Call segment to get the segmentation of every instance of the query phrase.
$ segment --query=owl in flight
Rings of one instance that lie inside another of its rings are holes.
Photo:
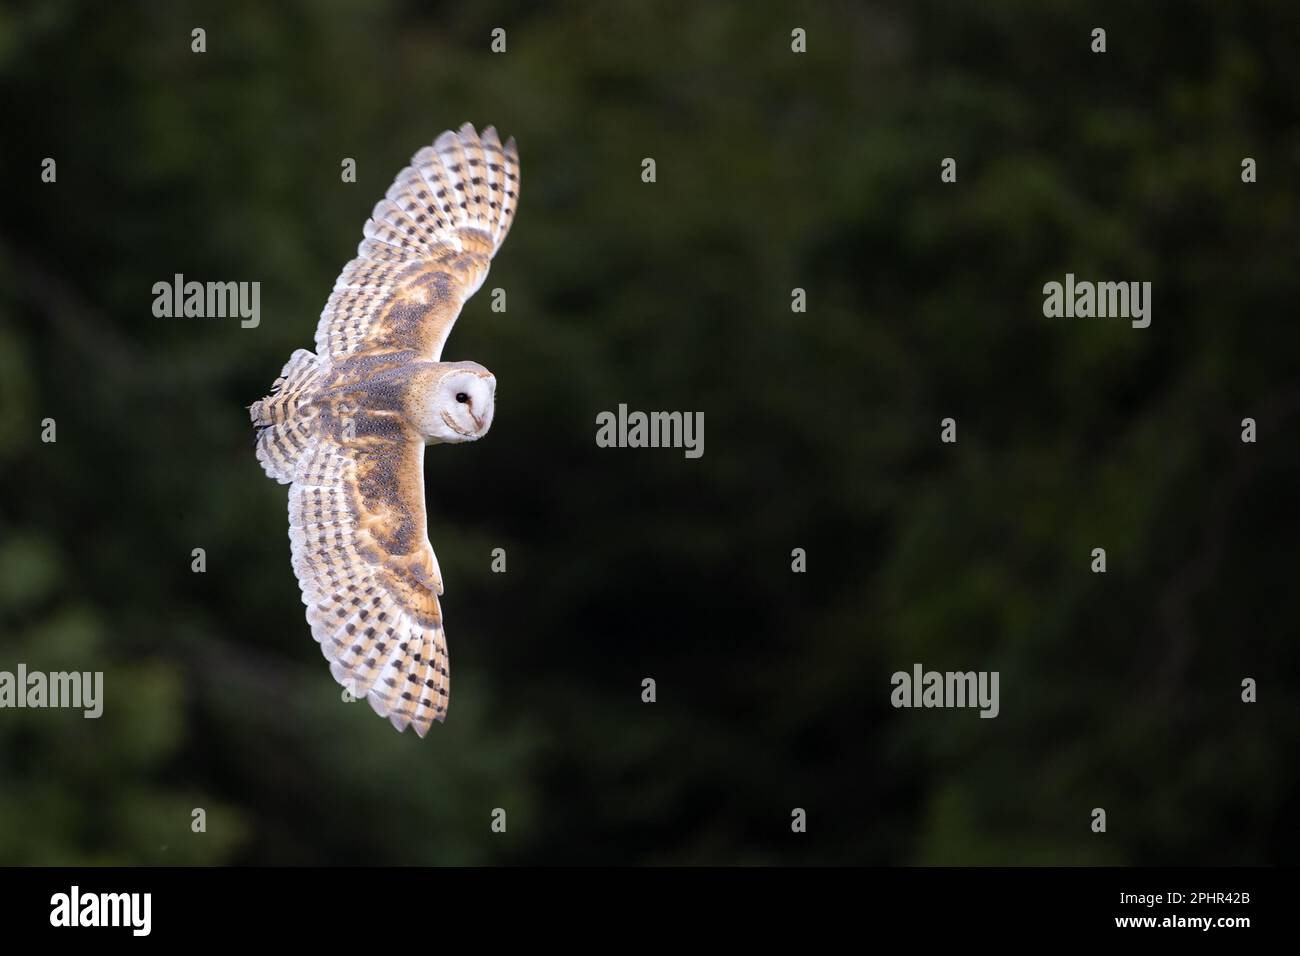
[[[519,166],[514,138],[502,144],[492,126],[479,135],[467,124],[417,152],[370,214],[356,257],[343,268],[316,328],[316,352],[295,350],[267,396],[249,408],[257,433],[256,455],[267,474],[289,487],[288,506],[292,561],[313,635],[338,682],[403,731],[410,724],[422,738],[433,722],[445,719],[449,697],[449,664],[440,603],[444,585],[427,533],[423,472],[425,445],[476,440],[486,434],[493,420],[496,378],[477,362],[441,362],[442,349],[465,301],[479,288],[512,223],[518,198]]]

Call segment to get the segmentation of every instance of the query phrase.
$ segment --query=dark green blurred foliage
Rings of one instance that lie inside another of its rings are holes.
[[[1298,544],[1292,513],[1300,476],[1299,190],[1300,7],[1288,2],[903,4],[487,3],[101,4],[55,1],[0,9],[3,210],[0,243],[0,667],[104,669],[107,703],[99,722],[65,711],[0,711],[0,863],[1259,863],[1296,861]],[[245,406],[265,393],[292,349],[311,345],[316,318],[374,203],[415,149],[467,119],[519,138],[523,200],[512,235],[452,336],[445,357],[481,361],[498,375],[498,414],[486,441],[428,452],[429,529],[443,568],[454,689],[449,721],[421,742],[341,697],[306,627],[288,559],[284,492],[256,466]],[[1001,671],[1001,717],[889,708],[889,675],[918,661],[930,668]],[[705,412],[705,457],[594,447],[595,413],[618,406]],[[1152,281],[1153,324],[1042,318],[1041,285],[1070,270],[1083,278]],[[178,272],[197,280],[261,281],[262,322],[153,318],[151,286]],[[938,443],[940,418],[959,420],[959,444]],[[1091,548],[1107,548],[1109,573],[1088,573]],[[1109,53],[1088,52],[1092,27],[1107,27]],[[1260,703],[1239,703],[1244,676],[1260,681]],[[1259,419],[1259,444],[1238,441],[1244,416]],[[1258,159],[1259,183],[1240,183],[1241,157]],[[944,156],[959,160],[958,184],[938,182]],[[790,573],[791,548],[808,549],[808,574]],[[489,832],[492,808],[508,809],[508,834]],[[808,54],[790,53],[792,27],[808,30]],[[508,573],[489,573],[493,547],[508,549]],[[789,832],[794,806],[808,810],[808,834]],[[1095,806],[1108,809],[1109,833],[1089,832]],[[807,289],[808,313],[790,313],[791,288]],[[57,185],[38,181],[45,156],[58,160]],[[643,677],[658,680],[658,704],[640,703]],[[508,53],[488,52],[495,26],[508,30]],[[642,157],[657,159],[658,183],[640,182]],[[190,832],[193,807],[208,810],[207,834]],[[342,158],[357,159],[358,183],[340,182]],[[207,54],[189,52],[195,26],[207,29]],[[493,287],[508,290],[508,312],[489,310]],[[58,443],[40,443],[43,418],[57,420]],[[207,573],[190,572],[194,547],[207,549]]]

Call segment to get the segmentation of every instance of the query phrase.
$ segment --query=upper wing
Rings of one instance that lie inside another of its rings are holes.
[[[358,698],[366,696],[374,709],[402,731],[409,723],[423,737],[433,720],[444,720],[449,697],[448,657],[438,596],[443,591],[437,563],[427,536],[423,474],[424,441],[396,416],[361,412],[334,404],[323,407],[315,437],[298,462],[289,496],[289,518],[293,565],[307,609],[307,619],[335,678]],[[351,411],[352,434],[343,431]]]
[[[436,361],[464,302],[483,284],[492,258],[511,226],[518,198],[519,166],[514,138],[502,145],[493,126],[485,129],[481,138],[467,122],[458,133],[443,132],[431,147],[422,148],[399,174],[366,223],[357,256],[344,267],[321,316],[316,335],[317,354],[331,361],[350,354],[413,350],[421,357]]]

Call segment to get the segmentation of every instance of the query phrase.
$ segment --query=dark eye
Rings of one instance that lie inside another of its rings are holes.
[[[460,392],[455,396],[457,402],[462,403],[468,403],[469,399],[468,395],[464,392]]]

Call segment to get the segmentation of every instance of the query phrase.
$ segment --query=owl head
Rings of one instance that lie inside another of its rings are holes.
[[[446,363],[440,375],[433,382],[433,394],[427,397],[422,431],[429,439],[450,443],[473,441],[486,434],[493,420],[496,379],[487,369],[477,363],[467,362]]]

